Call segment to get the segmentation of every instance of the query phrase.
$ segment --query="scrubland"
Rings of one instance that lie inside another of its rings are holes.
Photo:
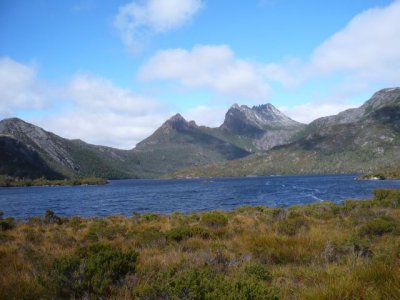
[[[130,217],[118,216],[85,219],[78,217],[64,218],[57,216],[56,212],[48,211],[41,217],[17,222],[0,214],[0,298],[5,299],[228,299],[400,299],[400,190],[375,190],[373,199],[363,201],[347,200],[342,205],[329,202],[319,202],[311,205],[276,208],[243,206],[231,211],[216,211],[185,214],[175,213],[168,215],[148,213],[143,214],[133,213]]]

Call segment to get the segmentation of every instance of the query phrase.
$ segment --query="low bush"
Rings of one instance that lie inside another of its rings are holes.
[[[95,219],[91,225],[89,226],[88,233],[88,239],[94,242],[100,241],[102,239],[112,240],[116,238],[118,236],[123,236],[126,234],[126,230],[123,226],[113,225],[108,224],[105,220],[101,219]]]
[[[62,219],[58,216],[55,213],[55,212],[49,209],[47,209],[45,213],[44,220],[45,223],[50,224],[58,224],[58,225],[62,224]]]
[[[328,201],[322,201],[324,202],[319,202],[308,206],[305,212],[307,216],[322,220],[327,220],[331,219],[335,217],[339,214],[340,210],[340,206],[335,203]]]
[[[392,207],[396,208],[400,206],[400,190],[381,189],[378,189],[374,190],[374,200],[380,205],[387,207]]]
[[[92,296],[99,297],[112,295],[112,287],[119,284],[129,274],[134,274],[138,255],[132,249],[125,252],[114,246],[102,244],[94,244],[87,247],[78,249],[73,255],[62,257],[56,260],[53,265],[49,275],[51,279],[52,286],[57,297],[64,297],[68,298],[83,297],[87,298]]]
[[[136,241],[136,245],[143,248],[144,247],[160,247],[164,246],[166,242],[166,238],[164,233],[160,231],[160,229],[155,227],[151,227],[145,229],[141,231],[130,231],[128,234],[129,237],[134,239]]]
[[[216,272],[209,268],[204,268],[188,269],[180,272],[173,270],[166,271],[161,274],[146,286],[140,286],[137,292],[138,299],[194,299],[198,300],[213,299],[259,300],[278,299],[277,293],[272,289],[261,282],[254,277],[230,277]]]
[[[166,238],[171,240],[178,241],[178,242],[185,239],[197,236],[202,238],[204,239],[208,239],[211,235],[209,231],[201,227],[195,226],[192,227],[188,226],[184,226],[180,227],[177,227],[172,229],[167,232],[166,233]]]
[[[245,267],[245,273],[249,276],[254,276],[256,279],[264,281],[270,281],[272,280],[272,276],[268,269],[267,265],[263,264],[252,263],[254,264],[250,264]]]
[[[283,234],[285,234],[291,236],[297,234],[299,231],[304,230],[308,230],[309,226],[307,222],[306,218],[305,218],[301,216],[297,216],[295,217],[289,218],[282,220],[277,223],[277,229],[278,233]]]
[[[154,221],[159,219],[159,215],[154,213],[145,213],[141,215],[141,218],[146,221]]]
[[[4,215],[3,211],[0,211],[0,231],[4,231],[12,229],[15,227],[14,218],[10,217],[8,217],[4,219],[3,216]]]
[[[228,218],[223,214],[219,212],[210,212],[208,213],[204,213],[201,217],[201,223],[209,227],[222,227],[227,225],[228,223]]]
[[[381,236],[387,233],[398,233],[399,230],[397,222],[393,218],[384,216],[384,217],[375,218],[375,219],[369,221],[363,225],[360,229],[360,234],[363,235],[370,235]]]

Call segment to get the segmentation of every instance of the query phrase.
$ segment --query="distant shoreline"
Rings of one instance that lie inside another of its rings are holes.
[[[101,178],[85,178],[73,179],[55,180],[51,180],[43,178],[33,179],[23,179],[17,178],[5,177],[0,179],[0,187],[23,187],[46,186],[71,186],[94,185],[103,185],[108,183],[108,180]]]

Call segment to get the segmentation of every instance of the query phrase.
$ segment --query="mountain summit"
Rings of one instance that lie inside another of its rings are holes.
[[[238,106],[240,105],[235,104],[230,108],[226,114],[224,122],[221,126],[221,128],[235,134],[256,136],[264,133],[265,130],[270,129],[274,129],[291,128],[301,126],[301,124],[291,119],[277,109],[272,104],[268,103],[263,105],[255,106],[251,108],[245,105]]]
[[[305,126],[304,124],[294,121],[284,114],[271,104],[267,103],[262,105],[250,107],[243,105],[234,104],[227,112],[223,123],[219,129],[227,134],[236,135],[250,139],[251,145],[249,148],[253,151],[266,150],[278,145],[284,144],[290,141],[295,134]]]

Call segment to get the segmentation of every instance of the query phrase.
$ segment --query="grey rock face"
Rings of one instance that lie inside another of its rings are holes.
[[[272,104],[268,103],[263,105],[250,107],[244,105],[240,106],[236,104],[232,106],[226,114],[224,122],[220,127],[221,130],[234,134],[248,137],[253,139],[253,146],[259,150],[267,150],[275,146],[284,144],[290,141],[295,134],[305,127],[305,125],[291,119],[277,109]]]
[[[317,119],[310,124],[312,124],[319,127],[324,126],[329,126],[341,124],[347,124],[359,122],[360,120],[364,118],[371,113],[382,107],[392,105],[400,105],[400,88],[386,88],[388,89],[383,89],[377,92],[366,102],[358,108],[350,109],[342,112],[334,116],[330,116]]]
[[[32,125],[17,118],[10,119],[7,119],[0,121],[0,135],[8,135],[41,151],[47,155],[52,159],[73,170],[79,170],[79,164],[75,163],[70,155],[63,146],[63,142],[61,138],[49,132],[48,132],[37,126]]]

